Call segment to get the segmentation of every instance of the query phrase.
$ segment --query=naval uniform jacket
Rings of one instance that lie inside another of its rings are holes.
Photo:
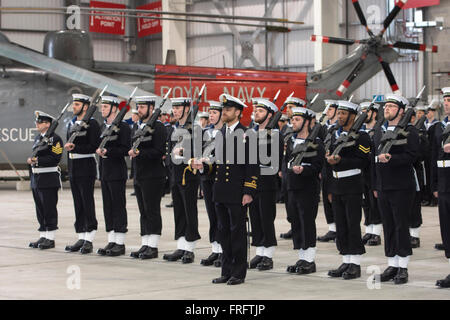
[[[277,157],[277,163],[273,163],[271,162],[263,164],[261,161],[260,152],[268,153],[262,156],[272,159],[272,153],[277,151],[272,147],[272,139],[267,130],[267,135],[266,140],[258,138],[258,163],[259,167],[258,174],[258,193],[261,192],[274,191],[275,193],[278,189],[278,173],[282,170],[283,154],[283,138],[279,130],[274,129],[270,131],[274,134],[274,138],[278,134],[278,141],[274,143],[278,143],[278,154],[274,155],[274,157]],[[262,171],[266,167],[272,167],[267,169],[273,174],[267,175],[263,175]],[[263,143],[268,145],[263,147],[268,151],[260,151]],[[258,136],[258,124],[254,129],[253,129]]]
[[[250,163],[250,155],[249,138],[243,134],[234,140],[240,139],[240,142],[234,143],[234,163],[227,162],[226,143],[226,125],[224,125],[220,131],[223,137],[224,137],[222,146],[216,144],[216,147],[223,147],[223,160],[217,159],[214,167],[215,175],[213,189],[213,201],[218,203],[235,204],[241,204],[243,195],[245,194],[250,195],[254,200],[256,195],[259,167],[257,163]],[[237,162],[237,144],[245,140],[245,163],[241,164]],[[238,123],[233,132],[233,137],[236,133],[236,130],[242,130],[244,132],[248,129],[240,123]]]
[[[100,143],[100,127],[98,123],[95,119],[91,118],[88,122],[88,128],[81,131],[87,131],[87,135],[77,137],[74,141],[75,147],[73,150],[68,152],[68,164],[69,178],[84,178],[86,177],[95,178],[97,174],[97,166],[95,158],[95,153]],[[92,154],[92,157],[77,159],[71,159],[71,154],[87,155]],[[75,117],[69,124],[67,135],[67,139],[69,139],[71,135],[70,131],[76,120]]]
[[[318,136],[315,141],[318,146],[316,150],[318,154],[312,157],[304,158],[302,162],[303,170],[301,174],[295,174],[292,169],[287,169],[287,188],[289,191],[294,190],[299,190],[314,193],[319,189],[319,175],[323,169],[325,152],[322,140]],[[284,160],[286,167],[292,159],[292,153],[294,149],[295,140],[299,140],[293,135],[287,142],[286,155]],[[303,138],[298,142],[303,143]]]
[[[99,157],[99,166],[100,180],[106,181],[127,180],[127,167],[125,159],[131,147],[130,131],[131,132],[130,126],[126,122],[122,121],[119,125],[119,133],[115,132],[112,134],[118,136],[116,140],[108,141],[105,146],[106,151],[105,157]],[[102,132],[110,126],[104,123],[101,129]]]
[[[60,176],[59,172],[37,173],[32,173],[33,168],[39,169],[46,168],[57,167],[61,159],[63,150],[63,142],[60,136],[53,134],[50,138],[46,149],[37,152],[36,156],[38,160],[37,164],[30,166],[30,182],[31,188],[35,189],[37,188],[41,189],[48,188],[60,188]],[[43,137],[40,133],[39,135],[35,137],[33,146],[33,150],[35,149]]]
[[[432,191],[434,192],[436,191],[446,193],[450,192],[450,167],[448,167],[450,163],[450,153],[445,153],[443,149],[443,144],[450,135],[450,133],[443,135],[445,128],[450,125],[450,121],[447,116],[439,125],[437,128],[432,148],[433,148],[432,161],[432,179],[431,183]]]
[[[370,147],[371,145],[369,135],[363,131],[359,131],[359,136],[354,145],[341,149],[340,155],[341,159],[337,164],[331,166],[331,193],[338,195],[347,194],[359,194],[364,192],[364,181],[362,173],[370,164]],[[330,156],[337,146],[335,143],[338,137],[343,133],[342,128],[339,128],[332,137],[332,142],[330,148]],[[349,170],[359,170],[360,174],[353,174],[346,177],[342,177],[343,174]]]
[[[154,129],[151,140],[141,142],[138,148],[139,154],[135,159],[134,179],[139,180],[155,179],[164,178],[166,175],[163,159],[166,149],[166,141],[167,133],[165,127],[159,120],[155,122]],[[140,122],[140,126],[144,124]]]
[[[389,162],[385,163],[378,162],[377,157],[375,157],[375,166],[374,189],[378,191],[399,190],[416,190],[416,180],[414,172],[413,165],[417,160],[419,149],[419,139],[418,130],[411,124],[405,129],[409,133],[407,137],[407,143],[403,145],[394,145],[389,152],[391,154],[391,158]],[[376,138],[374,141],[377,155],[379,153],[380,139]]]

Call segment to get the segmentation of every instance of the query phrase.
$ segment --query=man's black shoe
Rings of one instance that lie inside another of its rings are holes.
[[[147,245],[143,245],[138,251],[131,252],[130,257],[137,258],[139,258],[140,254],[145,252],[146,251],[148,247]]]
[[[349,268],[350,264],[348,263],[343,263],[336,269],[331,270],[328,272],[328,276],[333,277],[342,277],[343,273]]]
[[[42,250],[53,248],[55,247],[55,242],[54,240],[46,239],[37,246]]]
[[[113,248],[115,244],[114,242],[109,242],[104,248],[100,248],[97,250],[97,254],[104,256],[105,256],[107,251]]]
[[[44,237],[39,238],[36,242],[33,242],[29,243],[29,247],[34,248],[38,248],[39,244],[43,242],[46,238]]]
[[[324,236],[320,236],[316,239],[320,242],[324,242],[335,241],[336,237],[336,232],[332,231],[328,231]]]

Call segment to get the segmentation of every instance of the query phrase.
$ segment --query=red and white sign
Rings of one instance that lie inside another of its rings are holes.
[[[125,20],[124,13],[120,12],[121,16],[114,16],[94,15],[97,14],[118,14],[117,12],[111,11],[92,10],[91,13],[95,14],[90,16],[89,29],[90,32],[106,33],[110,34],[125,35]],[[98,1],[90,1],[90,8],[100,8],[125,9],[127,5]]]
[[[148,13],[139,13],[138,11],[137,15],[139,16],[137,23],[138,27],[138,37],[144,37],[152,34],[161,33],[162,31],[162,25],[160,19],[153,19],[150,17],[162,17],[158,14]],[[139,6],[135,9],[141,10],[145,10],[162,11],[162,1],[157,1],[141,6]]]
[[[440,4],[440,0],[408,0],[406,4],[404,5],[403,9],[416,8],[429,6],[438,5]]]

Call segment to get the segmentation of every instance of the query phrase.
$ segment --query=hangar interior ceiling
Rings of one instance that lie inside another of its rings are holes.
[[[314,31],[314,0],[188,0],[186,4],[186,11],[219,14],[276,17],[305,22],[303,25],[288,25],[291,31],[287,33],[273,32],[266,32],[264,28],[198,23],[187,23],[186,50],[187,65],[235,68],[257,68],[273,70],[309,72],[314,70],[314,44],[309,40]],[[386,39],[392,41],[398,40],[438,45],[440,51],[435,54],[414,52],[409,50],[401,50],[401,59],[390,65],[404,96],[413,97],[423,84],[427,85],[428,96],[438,94],[437,88],[450,85],[448,75],[450,70],[449,25],[450,0],[441,0],[441,5],[423,8],[419,10],[413,9],[403,10],[386,33]],[[136,23],[135,18],[128,18],[125,36],[91,33],[95,60],[133,62],[156,64],[163,63],[161,33],[138,39],[130,26]],[[65,16],[60,14],[7,14],[1,11],[0,24],[2,31],[10,40],[38,51],[42,52],[44,36],[46,32],[65,28]],[[354,39],[367,39],[367,33],[360,23],[350,0],[338,0],[339,36]],[[394,4],[395,0],[359,0],[370,28],[375,31],[379,30],[382,22]],[[89,7],[89,0],[0,0],[0,7],[59,7],[74,4]],[[390,92],[389,85],[384,74],[380,72],[355,92],[355,100],[369,98],[374,94]],[[406,22],[414,22],[421,18],[425,21],[444,21],[441,28],[426,28],[414,29],[406,26]],[[151,2],[146,0],[108,0],[108,2],[123,4],[130,8]],[[80,29],[89,30],[89,16],[82,16]],[[341,57],[354,47],[339,46],[339,53]],[[183,0],[168,0],[179,3]]]

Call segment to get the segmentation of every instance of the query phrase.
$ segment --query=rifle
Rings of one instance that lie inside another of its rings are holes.
[[[427,119],[425,115],[424,114],[421,118],[417,119],[417,120],[414,125],[416,129],[421,130],[426,120]]]
[[[321,127],[320,123],[316,123],[312,130],[307,137],[304,142],[296,146],[293,151],[291,156],[292,160],[288,164],[288,168],[290,169],[294,166],[300,166],[304,158],[313,157],[317,155],[317,150],[318,144],[314,143],[320,131]]]
[[[69,101],[62,110],[57,119],[53,121],[52,122],[47,131],[41,140],[34,149],[30,158],[32,159],[35,158],[38,152],[46,149],[48,145],[50,137],[53,135],[59,123],[59,121],[65,112],[68,107],[69,107],[71,103]]]
[[[131,94],[128,100],[126,105],[122,108],[113,121],[110,126],[103,131],[100,137],[102,140],[99,146],[99,150],[103,150],[107,142],[112,141],[114,141],[118,139],[118,135],[113,135],[113,133],[118,133],[120,130],[119,126],[128,110],[127,109],[126,107],[130,104],[133,97],[138,88],[139,87],[136,87]]]
[[[272,102],[275,104],[275,102],[276,102],[279,95],[281,91],[281,89],[279,89],[276,94],[275,97],[274,97]]]
[[[164,97],[160,104],[158,108],[154,110],[152,115],[149,120],[145,123],[143,127],[138,129],[133,137],[134,143],[133,141],[132,149],[134,153],[138,153],[138,148],[141,142],[147,141],[152,139],[152,134],[154,131],[154,127],[157,120],[161,112],[162,107],[166,101],[169,95],[172,90],[172,88],[170,88]],[[149,133],[149,135],[146,134]]]
[[[357,140],[359,136],[359,132],[362,126],[365,122],[367,118],[367,113],[361,113],[356,120],[347,135],[342,135],[335,141],[336,147],[331,155],[334,156],[339,154],[343,148],[349,147],[355,145],[356,141]]]
[[[278,122],[280,119],[286,106],[286,104],[283,104],[282,108],[278,111],[275,113],[266,126],[265,129],[270,130],[274,129],[278,124]],[[294,92],[293,91],[287,99],[291,98],[293,96]]]
[[[407,143],[406,137],[410,134],[405,130],[410,122],[412,116],[414,112],[414,107],[418,102],[425,88],[425,85],[420,91],[415,99],[412,104],[410,109],[408,109],[393,131],[388,130],[382,136],[378,150],[378,155],[383,154],[388,154],[393,145],[402,145]],[[401,136],[404,139],[400,139]]]
[[[450,125],[447,125],[445,129],[442,134],[442,136],[446,136],[445,135],[450,133]],[[450,135],[449,135],[446,140],[442,143],[442,149],[443,147],[443,146],[450,143]]]
[[[378,119],[374,126],[368,134],[372,138],[377,130],[379,130],[385,121],[384,115],[383,113],[379,111],[378,114]]]
[[[190,109],[188,116],[184,125],[184,128],[188,130],[192,128],[193,124],[199,110],[199,104],[201,100],[206,84],[203,84],[203,85],[200,91],[195,106],[194,103]]]
[[[70,132],[71,135],[67,142],[68,143],[73,143],[76,138],[81,136],[85,136],[87,133],[87,131],[82,129],[86,129],[89,127],[88,122],[89,120],[97,109],[97,108],[96,104],[99,102],[101,97],[105,91],[108,86],[109,85],[105,85],[105,86],[99,95],[95,97],[95,102],[93,98],[94,102],[90,104],[82,120],[71,127]]]

